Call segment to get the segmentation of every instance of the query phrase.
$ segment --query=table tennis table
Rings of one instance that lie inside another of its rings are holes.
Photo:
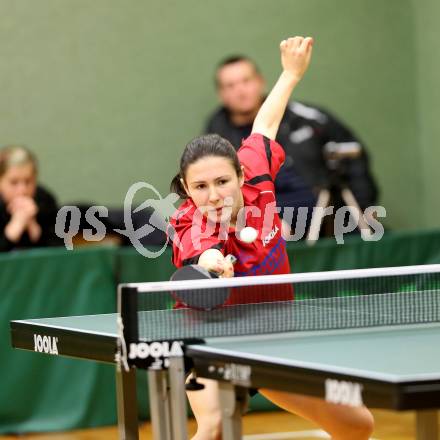
[[[424,310],[429,316],[424,323],[389,324],[354,328],[328,328],[321,330],[284,331],[284,322],[295,320],[304,313],[300,303],[293,309],[290,303],[249,305],[233,306],[234,319],[229,322],[227,307],[213,312],[203,312],[208,319],[200,318],[200,312],[187,309],[160,311],[139,311],[143,322],[151,322],[151,340],[158,340],[157,323],[148,317],[160,315],[165,327],[169,328],[168,340],[189,339],[193,341],[182,345],[184,354],[169,355],[169,369],[158,368],[154,364],[148,370],[151,414],[155,438],[162,440],[186,438],[186,407],[184,385],[188,362],[196,376],[218,380],[223,414],[223,435],[225,440],[241,438],[241,415],[248,388],[269,388],[320,397],[334,403],[398,410],[416,410],[416,440],[439,440],[438,409],[440,405],[440,293],[434,291],[400,293],[392,299],[405,302],[408,310],[412,310],[415,304],[424,303]],[[135,368],[121,368],[121,334],[119,314],[82,316],[11,321],[12,345],[17,348],[54,355],[72,357],[116,364],[116,373],[119,433],[122,439],[138,439],[138,430]],[[252,317],[260,316],[261,321],[268,321],[276,312],[280,328],[268,327],[269,331],[262,335],[251,327],[241,336],[219,336],[239,321],[252,322]],[[198,329],[197,335],[207,335],[199,342],[194,334],[181,332],[184,326]],[[327,298],[321,301],[335,301]],[[295,282],[302,278],[297,276]]]

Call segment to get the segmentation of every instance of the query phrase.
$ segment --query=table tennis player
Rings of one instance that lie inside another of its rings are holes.
[[[185,200],[170,221],[170,229],[173,233],[173,262],[176,267],[198,263],[221,276],[240,276],[290,273],[290,268],[284,242],[281,236],[280,220],[275,210],[274,179],[284,160],[284,150],[274,140],[289,97],[307,69],[311,58],[313,42],[312,38],[294,37],[280,42],[282,73],[256,116],[251,135],[244,141],[237,153],[229,142],[217,135],[208,135],[197,137],[186,146],[180,161],[180,171],[172,181],[171,188]],[[280,407],[314,422],[331,435],[334,440],[367,440],[373,429],[373,417],[366,407],[355,408],[327,403],[321,399],[261,388],[260,393]],[[211,380],[199,379],[206,386],[202,391],[188,391],[188,397],[198,425],[194,440],[221,440],[221,410],[219,404],[217,383]],[[245,226],[257,230],[257,238],[253,240],[240,240],[240,232]],[[280,292],[279,297],[261,298],[251,300],[270,301],[292,299],[292,291]],[[229,253],[237,258],[234,267],[227,257]],[[236,304],[238,299],[232,297],[229,303]]]

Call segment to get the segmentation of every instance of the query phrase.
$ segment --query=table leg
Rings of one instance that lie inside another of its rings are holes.
[[[171,440],[171,426],[169,400],[167,371],[150,369],[148,372],[149,398],[150,406],[150,412],[153,435],[153,440]]]
[[[416,412],[416,440],[440,440],[439,422],[438,411],[436,410],[421,410]]]
[[[228,382],[219,382],[219,392],[220,404],[222,411],[222,440],[240,440],[242,437],[242,416],[247,404],[248,393],[247,388],[236,386]]]
[[[171,357],[168,372],[170,388],[170,403],[172,426],[173,440],[188,440],[187,421],[187,410],[185,386],[185,378],[184,361],[183,357]]]
[[[136,389],[136,370],[131,368],[128,372],[121,368],[116,367],[116,383],[117,405],[119,440],[138,440],[138,413]]]

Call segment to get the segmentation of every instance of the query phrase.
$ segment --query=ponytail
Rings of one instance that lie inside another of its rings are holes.
[[[184,199],[188,198],[188,196],[182,184],[180,172],[172,179],[170,186],[170,191],[177,194],[180,198]]]

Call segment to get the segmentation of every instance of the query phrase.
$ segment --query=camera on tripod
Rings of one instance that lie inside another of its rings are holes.
[[[325,144],[323,150],[323,157],[326,167],[326,185],[319,188],[318,200],[314,209],[307,238],[307,244],[313,244],[318,240],[324,217],[329,213],[325,211],[334,201],[342,200],[352,217],[356,219],[357,225],[362,237],[367,238],[371,233],[371,229],[369,224],[365,219],[359,204],[348,185],[346,168],[349,164],[351,160],[359,158],[362,153],[362,147],[357,141],[347,142],[336,142],[332,141]],[[334,228],[341,225],[333,224]],[[336,214],[332,211],[332,215]]]

